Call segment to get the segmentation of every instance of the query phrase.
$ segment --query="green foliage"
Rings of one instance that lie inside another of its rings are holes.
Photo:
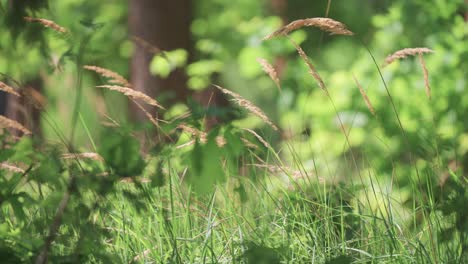
[[[110,134],[111,132],[113,136],[104,138],[98,152],[104,159],[108,165],[116,175],[123,177],[129,177],[141,174],[145,166],[145,163],[140,154],[140,142],[127,131],[106,131],[105,134]]]

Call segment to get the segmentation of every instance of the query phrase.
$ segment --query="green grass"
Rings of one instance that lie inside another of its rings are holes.
[[[404,216],[399,214],[403,208],[401,198],[383,190],[373,181],[372,186],[360,186],[310,183],[288,188],[286,181],[279,180],[277,175],[255,175],[259,180],[254,181],[249,177],[234,177],[216,188],[212,195],[198,197],[185,185],[180,183],[180,177],[172,175],[172,185],[156,189],[145,187],[140,197],[141,207],[137,207],[118,193],[109,201],[111,205],[108,211],[100,213],[100,221],[111,233],[107,249],[123,263],[168,263],[276,263],[280,262],[297,263],[355,263],[454,263],[456,254],[451,246],[439,243],[438,238],[430,235],[429,229],[438,230],[442,217],[436,213],[425,214],[423,208],[415,208]],[[245,188],[245,201],[236,190],[239,185]],[[131,184],[120,188],[127,191],[137,191]],[[408,219],[424,222],[414,228]],[[436,245],[436,253],[432,248],[432,244]]]

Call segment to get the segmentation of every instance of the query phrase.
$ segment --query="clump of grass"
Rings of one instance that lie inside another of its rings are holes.
[[[303,27],[316,27],[333,35],[353,35],[354,33],[346,28],[346,25],[338,21],[329,18],[317,17],[309,18],[296,20],[292,22],[287,25],[282,27],[264,38],[264,40],[268,40],[278,36],[286,35],[292,31],[296,30]]]

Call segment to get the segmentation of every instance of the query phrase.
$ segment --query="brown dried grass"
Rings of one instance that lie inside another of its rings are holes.
[[[151,105],[157,107],[161,109],[166,109],[162,106],[155,100],[143,93],[132,89],[128,87],[119,86],[115,85],[101,85],[99,86],[95,86],[98,88],[102,88],[111,90],[119,92],[132,99],[133,100],[139,100],[149,105]]]
[[[353,74],[353,78],[355,82],[358,87],[361,94],[367,106],[367,107],[372,114],[372,115],[376,116],[376,113],[374,108],[367,95],[365,91],[361,85],[358,81],[356,77]]]
[[[287,25],[282,27],[271,34],[265,37],[264,40],[268,40],[278,36],[286,35],[292,31],[304,27],[316,27],[324,31],[328,32],[332,35],[353,35],[354,33],[347,29],[345,24],[330,18],[317,17],[315,18],[300,19],[292,22]]]
[[[240,138],[241,140],[247,148],[258,149],[258,146],[250,141],[243,137]]]
[[[47,28],[50,28],[55,31],[59,33],[66,33],[69,31],[65,28],[60,26],[56,23],[53,21],[47,19],[39,18],[28,17],[24,17],[24,20],[31,23],[38,23],[42,25]]]
[[[118,84],[122,86],[128,87],[132,87],[132,86],[129,81],[122,76],[115,72],[108,69],[96,66],[90,65],[84,65],[83,68],[97,73],[104,77],[112,79],[109,82],[113,84]]]
[[[263,69],[275,83],[279,91],[281,91],[280,80],[278,76],[277,72],[273,66],[266,60],[262,58],[257,58],[258,63],[262,66]]]
[[[6,170],[15,173],[19,173],[24,174],[25,172],[25,170],[21,168],[14,165],[9,164],[4,162],[3,162],[1,163],[0,164],[0,169]]]
[[[223,93],[232,96],[234,101],[240,106],[244,108],[254,115],[258,117],[276,131],[278,130],[278,127],[275,125],[273,123],[261,109],[256,106],[251,102],[250,101],[245,99],[238,94],[221,87],[217,85],[213,85],[217,88]]]
[[[3,91],[10,94],[14,95],[18,97],[20,97],[20,94],[17,92],[11,87],[4,83],[0,81],[0,91]]]
[[[419,61],[421,65],[423,72],[425,84],[425,88],[426,94],[429,99],[431,99],[431,90],[429,82],[429,77],[428,72],[425,61],[421,52],[418,57],[419,57]]]
[[[0,128],[10,128],[18,130],[28,135],[32,134],[32,132],[25,127],[19,123],[4,116],[0,115]]]
[[[295,42],[290,38],[289,39],[292,44],[293,44],[299,55],[305,63],[309,70],[309,72],[316,81],[321,89],[327,93],[328,95],[328,91],[326,86],[324,82],[313,64],[307,55],[301,47]]]
[[[405,58],[409,56],[418,56],[421,67],[423,72],[425,84],[425,90],[426,94],[429,99],[431,98],[431,90],[429,82],[429,77],[428,72],[425,61],[423,57],[423,54],[429,53],[433,53],[434,51],[428,48],[424,47],[421,47],[417,48],[407,48],[397,51],[386,58],[384,63],[384,67],[390,64],[396,60]]]
[[[61,156],[63,160],[78,159],[89,159],[97,161],[104,161],[103,157],[98,154],[99,153],[88,152],[86,153],[66,153]]]
[[[435,51],[425,47],[421,47],[419,48],[407,48],[399,50],[390,55],[386,57],[385,62],[383,66],[386,66],[390,64],[396,60],[405,58],[409,56],[413,56],[426,53],[431,53]]]
[[[139,37],[135,36],[132,36],[131,39],[137,44],[150,53],[157,54],[164,52],[158,47]]]
[[[248,132],[254,136],[267,148],[271,148],[267,141],[263,139],[260,135],[253,130],[245,128],[242,129]]]

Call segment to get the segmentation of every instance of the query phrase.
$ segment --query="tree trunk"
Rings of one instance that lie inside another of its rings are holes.
[[[41,126],[40,122],[41,114],[40,108],[46,104],[46,100],[41,93],[43,86],[42,78],[38,77],[26,83],[21,87],[21,91],[22,97],[20,98],[9,94],[6,98],[5,115],[9,118],[14,120],[22,124],[32,131],[34,136],[39,137],[42,135],[41,130]]]
[[[163,50],[171,50],[180,48],[188,50],[190,55],[191,47],[190,29],[191,17],[191,0],[131,0],[129,8],[129,20],[130,34],[135,37],[140,38],[149,43],[154,45]],[[131,82],[135,89],[144,93],[152,97],[161,96],[169,100],[162,102],[166,106],[176,101],[184,101],[189,94],[186,84],[187,77],[185,75],[183,70],[178,69],[173,72],[165,79],[151,75],[149,68],[150,63],[153,57],[152,53],[140,45],[136,45],[131,63]],[[135,121],[147,121],[145,115],[134,105],[130,105],[131,114]],[[154,108],[150,111],[154,114]]]

